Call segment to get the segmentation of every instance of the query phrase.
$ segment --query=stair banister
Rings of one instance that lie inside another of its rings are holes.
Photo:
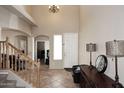
[[[25,54],[19,49],[14,46],[9,42],[9,38],[7,36],[5,41],[0,41],[0,69],[7,69],[12,71],[26,81],[31,84],[32,84],[33,87],[40,87],[40,71],[39,73],[40,66],[40,62],[36,62],[31,58],[27,55]]]

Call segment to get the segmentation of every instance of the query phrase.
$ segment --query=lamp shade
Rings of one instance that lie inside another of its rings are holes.
[[[90,43],[88,44],[86,44],[86,51],[89,52],[95,52],[96,50],[96,44]]]
[[[110,41],[106,42],[106,55],[113,57],[114,56],[120,57],[124,57],[124,40],[113,40],[115,41]]]

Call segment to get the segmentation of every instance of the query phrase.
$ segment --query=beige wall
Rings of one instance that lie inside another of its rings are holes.
[[[24,8],[31,17],[32,14],[32,6],[30,5],[23,5]]]
[[[21,12],[25,14],[26,13],[30,15],[30,17],[32,12],[31,7],[32,9],[31,5],[11,5],[20,11]]]
[[[31,25],[21,18],[12,13],[11,11],[7,9],[3,6],[0,6],[0,28],[2,28],[2,35],[0,32],[0,37],[3,37],[5,40],[6,36],[10,37],[10,41],[13,45],[15,41],[15,40],[14,36],[17,35],[22,35],[23,32],[23,35],[28,35],[28,47],[29,45],[28,49],[28,53],[30,57],[31,56],[33,59],[34,57],[34,53],[33,48],[34,50],[33,46],[34,48],[34,41],[33,41],[34,39],[31,35],[32,27]],[[17,9],[27,17],[29,17],[31,20],[30,14],[31,16],[31,6],[17,5],[13,5],[13,7],[15,7]],[[19,33],[22,32],[21,34]],[[6,32],[3,32],[4,31]]]
[[[33,6],[32,9],[32,16],[35,20],[38,25],[38,27],[37,28],[33,28],[33,34],[34,36],[43,35],[49,36],[50,40],[50,68],[53,69],[62,69],[63,67],[63,60],[57,61],[53,60],[53,35],[56,34],[63,34],[65,32],[78,32],[79,30],[79,6],[60,6],[60,11],[58,13],[52,14],[54,13],[49,13],[48,8],[48,6],[47,5],[43,5],[41,6]]]
[[[106,50],[105,47],[105,43],[106,41],[110,41],[115,39],[120,40],[124,40],[124,6],[80,6],[80,24],[79,41],[79,60],[80,64],[89,64],[89,53],[86,52],[86,43],[87,43],[91,42],[96,43],[98,48],[96,53],[93,53],[93,65],[95,65],[95,61],[97,56],[101,54],[105,54]],[[114,79],[115,74],[114,61],[112,61],[112,58],[108,58],[108,60],[109,60],[107,69],[105,73]],[[119,58],[118,61],[118,65],[120,81],[124,86],[124,76],[123,72],[124,64],[124,58]]]
[[[30,56],[34,61],[34,37],[32,36],[28,36],[28,56]]]
[[[28,56],[32,57],[33,60],[34,58],[34,37],[28,35],[24,33],[17,31],[7,30],[3,30],[1,31],[0,29],[1,34],[0,32],[1,36],[0,34],[2,42],[4,40],[6,40],[6,37],[9,37],[9,42],[14,45],[14,46],[18,48],[19,47],[19,43],[17,37],[15,36],[26,36],[27,38],[27,42],[28,40],[27,45],[27,50]]]
[[[31,26],[26,22],[15,15],[6,9],[1,6],[0,7],[0,27],[2,27],[12,29],[21,31],[26,33],[30,35],[31,35]]]
[[[20,36],[25,36],[27,35],[21,32],[16,31],[12,31],[8,30],[10,31],[4,30],[2,30],[1,35],[2,33],[1,39],[2,41],[6,40],[6,37],[9,37],[9,42],[11,42],[11,44],[16,45],[14,46],[18,47],[18,44],[16,36],[22,35]]]

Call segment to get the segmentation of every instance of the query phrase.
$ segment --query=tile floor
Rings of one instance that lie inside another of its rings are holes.
[[[41,81],[40,86],[42,88],[79,88],[79,84],[75,84],[73,81],[72,73],[68,71],[64,70],[54,70],[48,69],[48,66],[47,65],[43,65],[42,63],[40,70],[40,83]]]

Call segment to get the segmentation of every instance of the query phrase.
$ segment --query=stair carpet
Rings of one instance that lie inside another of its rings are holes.
[[[16,86],[17,81],[15,80],[9,80],[7,79],[8,75],[8,72],[0,72],[0,88],[25,88],[23,87]]]

